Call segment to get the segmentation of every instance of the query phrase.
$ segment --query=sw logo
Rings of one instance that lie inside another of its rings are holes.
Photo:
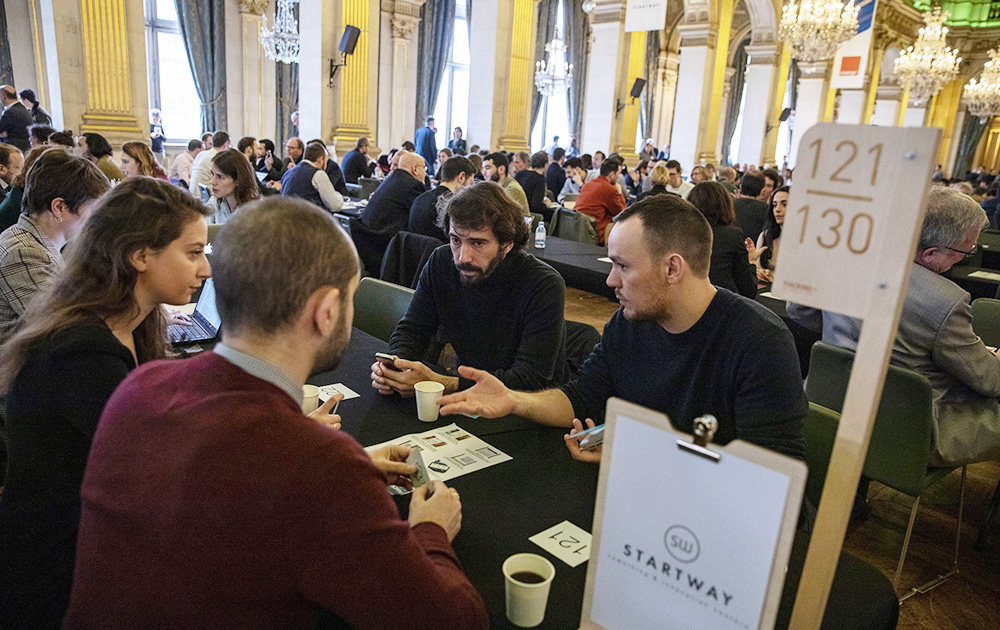
[[[687,564],[696,561],[700,554],[700,543],[697,537],[692,530],[682,525],[674,525],[666,530],[664,537],[664,543],[668,552],[673,558],[679,562]]]

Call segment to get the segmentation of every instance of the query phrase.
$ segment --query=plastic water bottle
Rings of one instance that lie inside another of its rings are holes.
[[[535,249],[544,249],[546,245],[546,229],[543,221],[539,221],[539,224],[535,231]]]

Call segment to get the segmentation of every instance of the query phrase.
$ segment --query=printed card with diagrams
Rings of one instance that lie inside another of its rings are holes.
[[[452,424],[422,433],[406,435],[365,449],[369,454],[388,445],[399,445],[421,450],[423,458],[431,480],[445,481],[510,460],[510,456],[453,423]]]

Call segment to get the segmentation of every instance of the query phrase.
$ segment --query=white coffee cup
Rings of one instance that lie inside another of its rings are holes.
[[[509,557],[503,564],[502,569],[505,581],[506,605],[506,615],[509,621],[518,627],[529,628],[537,626],[543,621],[550,589],[555,573],[554,567],[550,561],[539,555],[528,553],[520,553]],[[533,583],[517,580],[513,576],[523,572],[529,572],[542,578],[540,582]]]
[[[313,385],[305,384],[307,385],[303,385],[303,398],[302,409],[305,414],[311,413],[317,409],[319,405],[319,388]]]
[[[416,395],[416,399],[418,418],[424,422],[433,422],[437,420],[439,416],[439,408],[437,402],[439,398],[443,395],[444,385],[441,383],[433,381],[421,381],[414,385]]]

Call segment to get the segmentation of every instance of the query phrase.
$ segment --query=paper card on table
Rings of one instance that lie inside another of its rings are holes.
[[[968,274],[968,277],[973,278],[987,279],[989,280],[1000,281],[1000,273],[979,270]]]
[[[575,567],[587,561],[590,556],[592,535],[567,520],[529,538],[529,540],[547,551],[570,566]]]
[[[345,400],[361,396],[342,383],[337,383],[319,387],[319,400],[323,403],[336,394],[342,394]]]
[[[455,424],[453,424],[417,434],[409,434],[365,449],[369,454],[388,445],[398,445],[420,450],[431,480],[445,481],[510,460],[511,457]]]
[[[613,263],[612,259],[611,259],[608,257],[601,257],[597,259],[599,260],[597,261],[609,263]]]

